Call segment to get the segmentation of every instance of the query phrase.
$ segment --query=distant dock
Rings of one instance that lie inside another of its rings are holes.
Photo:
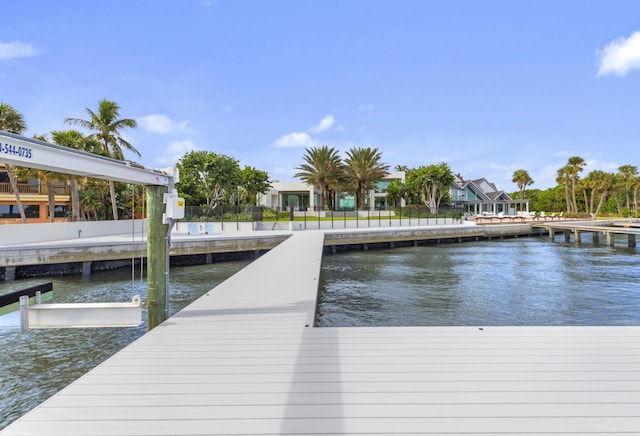
[[[572,234],[574,242],[582,242],[582,233],[591,233],[593,243],[599,243],[602,239],[608,246],[614,246],[616,237],[620,235],[625,236],[628,247],[636,247],[637,242],[636,238],[640,233],[640,222],[629,220],[605,220],[601,221],[586,221],[564,222],[550,222],[540,223],[535,226],[548,230],[550,237],[554,237],[555,233],[562,232],[566,242],[570,242]]]
[[[139,261],[147,257],[147,244],[145,235],[119,233],[115,235],[78,237],[42,242],[29,242],[0,246],[0,281],[40,275],[75,274],[90,275],[92,271],[131,265],[132,259]],[[323,243],[326,249],[334,251],[345,246],[359,246],[365,249],[373,247],[446,242],[461,242],[474,240],[544,234],[544,230],[532,228],[530,223],[523,224],[479,225],[450,224],[394,227],[331,229],[324,230],[326,237]],[[294,233],[316,231],[312,230],[275,230],[253,231],[249,230],[193,235],[178,233],[172,235],[170,253],[173,263],[182,258],[194,263],[209,263],[240,255],[256,258],[280,244]]]

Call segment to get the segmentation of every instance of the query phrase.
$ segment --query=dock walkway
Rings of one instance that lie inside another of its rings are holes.
[[[421,327],[313,328],[324,235],[322,231],[294,232],[287,240],[3,430],[2,436],[33,435],[375,435],[497,435],[640,434],[640,327]]]
[[[583,233],[591,233],[593,242],[600,243],[600,235],[604,235],[607,245],[613,246],[617,235],[625,236],[627,240],[627,247],[636,247],[636,238],[640,233],[639,223],[629,220],[613,220],[595,221],[591,221],[578,221],[571,223],[542,223],[535,226],[547,229],[550,237],[554,237],[556,232],[562,232],[565,237],[565,241],[569,242],[571,238],[571,234],[573,234],[575,242],[581,242]]]

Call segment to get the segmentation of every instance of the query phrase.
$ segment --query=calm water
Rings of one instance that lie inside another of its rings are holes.
[[[640,325],[640,291],[637,284],[640,273],[640,250],[601,245],[549,242],[547,238],[520,238],[486,241],[340,253],[324,257],[320,292],[318,326],[456,325]],[[21,334],[18,329],[0,329],[0,429],[5,426],[144,333],[147,325],[136,328],[35,330]],[[53,279],[55,302],[129,301],[134,294],[146,295],[146,282],[132,281],[130,271],[94,274],[89,280],[78,277]],[[174,313],[243,267],[247,262],[230,262],[172,269],[170,310]],[[0,284],[0,292],[26,287],[49,280],[37,279]]]
[[[317,325],[323,326],[369,326],[536,325],[640,325],[640,252],[634,249],[601,245],[565,243],[559,239],[552,243],[545,237],[496,240],[456,244],[448,244],[340,253],[324,257]]]
[[[1,429],[92,368],[146,332],[146,312],[143,308],[141,326],[134,328],[56,329],[40,329],[22,333],[19,328],[0,328],[0,425]],[[96,273],[86,280],[78,276],[70,277],[32,279],[0,284],[0,293],[20,289],[48,281],[53,281],[54,302],[129,302],[132,296],[138,294],[146,300],[146,282],[132,281],[130,270]],[[174,313],[218,284],[246,265],[246,261],[238,261],[199,266],[172,268],[170,278],[170,314]]]

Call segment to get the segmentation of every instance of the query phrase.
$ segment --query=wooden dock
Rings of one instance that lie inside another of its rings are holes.
[[[541,223],[534,226],[547,229],[551,238],[553,238],[557,232],[562,232],[566,242],[570,242],[572,234],[574,242],[582,242],[582,233],[591,233],[593,243],[600,243],[601,236],[608,246],[615,246],[615,238],[620,235],[625,236],[628,247],[636,247],[636,236],[640,235],[639,223],[631,220],[608,220],[606,221],[582,221],[559,223]]]
[[[640,327],[423,327],[313,328],[324,237],[323,231],[294,232],[291,237],[168,320],[85,375],[1,432],[2,436],[27,435],[395,435],[591,435],[640,434]]]

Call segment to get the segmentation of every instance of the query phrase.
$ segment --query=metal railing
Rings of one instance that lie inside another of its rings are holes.
[[[314,229],[324,229],[414,226],[433,225],[439,225],[460,223],[463,215],[459,209],[441,208],[438,213],[431,213],[429,209],[425,207],[415,206],[385,210],[355,210],[351,209],[315,211],[297,207],[278,208],[274,209],[243,205],[239,206],[220,206],[212,210],[205,206],[186,206],[184,221],[232,223],[249,222],[260,223],[257,228],[271,229],[275,227],[268,223],[291,223],[293,230]]]

